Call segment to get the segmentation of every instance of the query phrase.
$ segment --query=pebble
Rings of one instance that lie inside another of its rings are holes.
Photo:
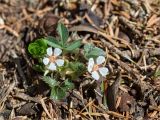
[[[3,116],[0,116],[0,120],[5,120]]]
[[[0,25],[4,25],[4,21],[0,16]]]

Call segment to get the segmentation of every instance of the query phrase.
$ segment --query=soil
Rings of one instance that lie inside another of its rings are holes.
[[[160,0],[76,0],[0,0],[0,120],[69,120],[84,120],[82,119],[93,120],[160,120]],[[110,74],[106,78],[104,81],[105,85],[105,92],[103,97],[107,99],[105,101],[94,91],[94,87],[98,84],[91,85],[89,80],[85,80],[85,78],[81,78],[81,82],[77,82],[77,88],[69,91],[65,99],[57,101],[57,100],[50,99],[50,89],[47,84],[42,81],[41,77],[43,74],[34,70],[33,67],[34,60],[27,50],[29,43],[30,43],[39,38],[47,36],[57,36],[56,28],[59,21],[62,23],[69,29],[70,33],[76,32],[78,36],[82,38],[82,43],[92,43],[106,51],[107,61],[106,65],[109,69]]]

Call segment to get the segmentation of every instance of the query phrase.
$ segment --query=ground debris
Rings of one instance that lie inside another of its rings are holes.
[[[72,0],[34,0],[34,2],[29,0],[1,0],[0,5],[0,120],[12,119],[13,120],[29,120],[33,119],[40,120],[82,119],[87,119],[96,120],[111,119],[140,120],[144,119],[148,120],[153,119],[158,120],[160,117],[160,37],[160,0],[147,0],[143,1],[135,0]],[[56,29],[58,22],[62,22],[69,30],[71,35],[82,38],[83,44],[92,43],[106,51],[106,65],[109,69],[110,74],[104,80],[105,87],[102,93],[100,89],[101,84],[97,84],[86,74],[81,78],[74,81],[76,85],[76,89],[68,92],[66,98],[60,101],[57,101],[49,98],[50,89],[41,79],[42,74],[34,70],[33,65],[38,62],[32,59],[27,50],[28,44],[38,38],[49,36],[55,37],[57,34]]]

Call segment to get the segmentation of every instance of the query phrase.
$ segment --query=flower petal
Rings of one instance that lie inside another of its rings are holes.
[[[100,56],[96,59],[96,63],[99,65],[105,62],[105,57],[104,56]]]
[[[56,70],[56,66],[55,63],[50,63],[49,67],[47,68],[50,70]]]
[[[59,56],[62,52],[63,51],[59,48],[55,48],[54,51],[54,56],[57,56],[55,57]]]
[[[43,60],[44,65],[48,65],[49,62],[49,58],[44,57]]]
[[[62,59],[58,59],[55,61],[58,66],[63,66],[64,64],[64,60]]]
[[[88,69],[87,67],[88,71],[89,72],[91,73],[92,70],[94,65],[94,59],[92,58],[90,58],[88,64]]]
[[[48,47],[50,48],[47,48],[47,54],[48,56],[52,56],[53,52],[52,47]]]
[[[99,80],[100,77],[97,71],[93,71],[91,76],[96,80]]]
[[[108,68],[104,67],[100,67],[102,68],[99,68],[99,71],[102,76],[105,77],[109,72]]]

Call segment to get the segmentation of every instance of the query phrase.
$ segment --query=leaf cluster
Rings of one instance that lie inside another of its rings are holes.
[[[49,36],[44,39],[46,39],[46,43],[50,46],[54,47],[55,48],[59,48],[64,50],[65,51],[72,51],[80,47],[81,45],[81,39],[77,40],[72,41],[74,42],[70,42],[68,43],[67,41],[69,37],[69,33],[67,29],[63,24],[59,23],[57,29],[58,33],[60,37],[59,39],[54,37]]]
[[[51,88],[51,94],[50,95],[51,99],[59,100],[62,99],[66,96],[66,91],[70,90],[74,88],[74,85],[71,81],[67,80],[66,79],[63,83],[59,83],[61,82],[54,80],[56,79],[52,79],[52,78],[48,76],[44,76],[43,79],[43,81],[47,83]]]

